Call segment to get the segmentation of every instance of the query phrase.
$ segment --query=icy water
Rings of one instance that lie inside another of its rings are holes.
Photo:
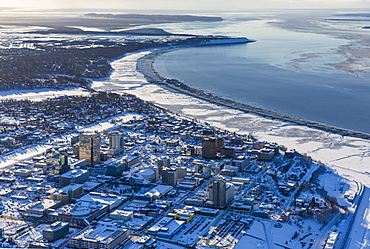
[[[203,23],[167,24],[160,27],[172,32],[182,33],[244,36],[258,41],[253,43],[232,45],[200,47],[182,49],[161,55],[156,60],[154,66],[160,75],[170,78],[175,78],[187,84],[239,102],[250,104],[299,117],[349,129],[370,133],[370,78],[364,74],[351,74],[337,69],[329,65],[345,59],[337,50],[341,45],[347,45],[351,40],[335,38],[328,35],[305,32],[297,32],[279,28],[270,23],[280,21],[271,17],[254,19],[241,14],[227,16],[225,21],[218,23]]]

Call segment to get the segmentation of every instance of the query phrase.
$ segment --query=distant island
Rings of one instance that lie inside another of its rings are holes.
[[[87,17],[100,18],[131,20],[141,20],[155,22],[192,22],[197,21],[214,22],[221,21],[224,19],[220,17],[203,16],[187,15],[156,15],[134,14],[105,14],[89,13],[84,15]]]

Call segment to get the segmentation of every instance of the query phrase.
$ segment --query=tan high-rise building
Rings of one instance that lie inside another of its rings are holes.
[[[81,160],[86,159],[87,161],[87,165],[92,166],[96,165],[95,164],[100,162],[100,134],[98,133],[84,133],[79,135],[79,159]]]

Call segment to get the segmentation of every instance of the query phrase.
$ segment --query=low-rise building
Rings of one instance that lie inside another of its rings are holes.
[[[72,226],[89,226],[92,221],[96,219],[101,217],[107,213],[109,209],[109,205],[103,204],[96,201],[78,201],[74,204],[69,204],[62,207],[49,214],[49,219],[51,220],[68,222]]]
[[[62,202],[57,200],[43,199],[45,200],[34,202],[21,209],[24,209],[26,213],[25,215],[29,217],[35,217],[35,215],[38,216],[42,217],[47,215],[47,210],[50,209],[54,209],[59,208],[62,204]]]
[[[110,163],[106,165],[106,169],[105,174],[108,176],[119,177],[122,175],[123,171],[127,169],[127,161],[123,160],[124,161],[113,161]]]
[[[77,197],[83,193],[83,185],[81,184],[71,184],[69,185],[64,187],[64,188],[57,190],[50,194],[50,199],[59,201],[63,203],[64,204],[66,204],[70,202],[72,198],[76,198]]]
[[[253,207],[252,205],[248,205],[242,202],[234,202],[231,206],[231,211],[242,214],[251,215],[252,209],[253,211]]]
[[[239,171],[242,171],[250,162],[250,157],[238,156],[240,157],[235,158],[232,162],[232,166],[235,166],[239,168]]]
[[[163,185],[159,185],[157,186],[143,194],[137,194],[135,195],[135,199],[140,200],[142,200],[146,202],[151,203],[153,200],[160,199],[167,195],[173,188],[172,186]]]
[[[272,149],[264,148],[260,150],[259,150],[257,154],[259,160],[269,162],[273,159],[275,155],[275,151]]]
[[[69,225],[67,222],[63,222],[57,221],[47,226],[43,231],[43,240],[50,242],[54,241],[60,238],[61,238],[69,233]]]
[[[27,177],[31,176],[32,172],[33,171],[29,169],[25,169],[21,168],[23,169],[17,169],[13,171],[14,176]]]
[[[95,192],[90,192],[90,193],[84,196],[79,199],[80,201],[91,202],[98,202],[109,206],[109,210],[111,210],[118,207],[121,203],[122,204],[124,199],[127,199],[123,197],[122,197],[112,194],[99,193]]]
[[[78,169],[74,169],[70,171],[69,171],[66,173],[61,175],[59,179],[59,183],[61,187],[63,187],[71,184],[72,183],[82,184],[87,181],[89,180],[89,172],[88,170]]]
[[[69,246],[77,248],[93,248],[112,249],[116,247],[121,243],[127,238],[129,237],[129,230],[124,228],[117,227],[113,225],[109,226],[100,225],[96,227],[87,227],[70,239]]]
[[[131,220],[134,216],[134,215],[133,211],[117,210],[113,211],[115,212],[110,213],[109,217],[116,220],[121,220],[126,221]]]
[[[170,238],[185,225],[185,221],[177,220],[172,219],[174,218],[168,217],[164,217],[154,225],[150,228],[149,227],[148,233],[157,236],[161,237]]]

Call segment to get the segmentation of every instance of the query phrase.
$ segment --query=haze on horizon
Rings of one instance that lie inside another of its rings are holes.
[[[35,9],[71,9],[75,8],[84,9],[142,9],[165,10],[211,10],[218,11],[222,10],[231,11],[240,11],[254,9],[275,9],[284,8],[293,9],[308,8],[312,9],[331,8],[370,8],[370,0],[262,0],[258,1],[252,0],[231,0],[227,1],[223,0],[189,0],[185,1],[179,0],[162,0],[158,1],[148,0],[135,0],[137,1],[126,0],[69,0],[0,0],[0,8],[9,8],[26,9],[30,10]]]

